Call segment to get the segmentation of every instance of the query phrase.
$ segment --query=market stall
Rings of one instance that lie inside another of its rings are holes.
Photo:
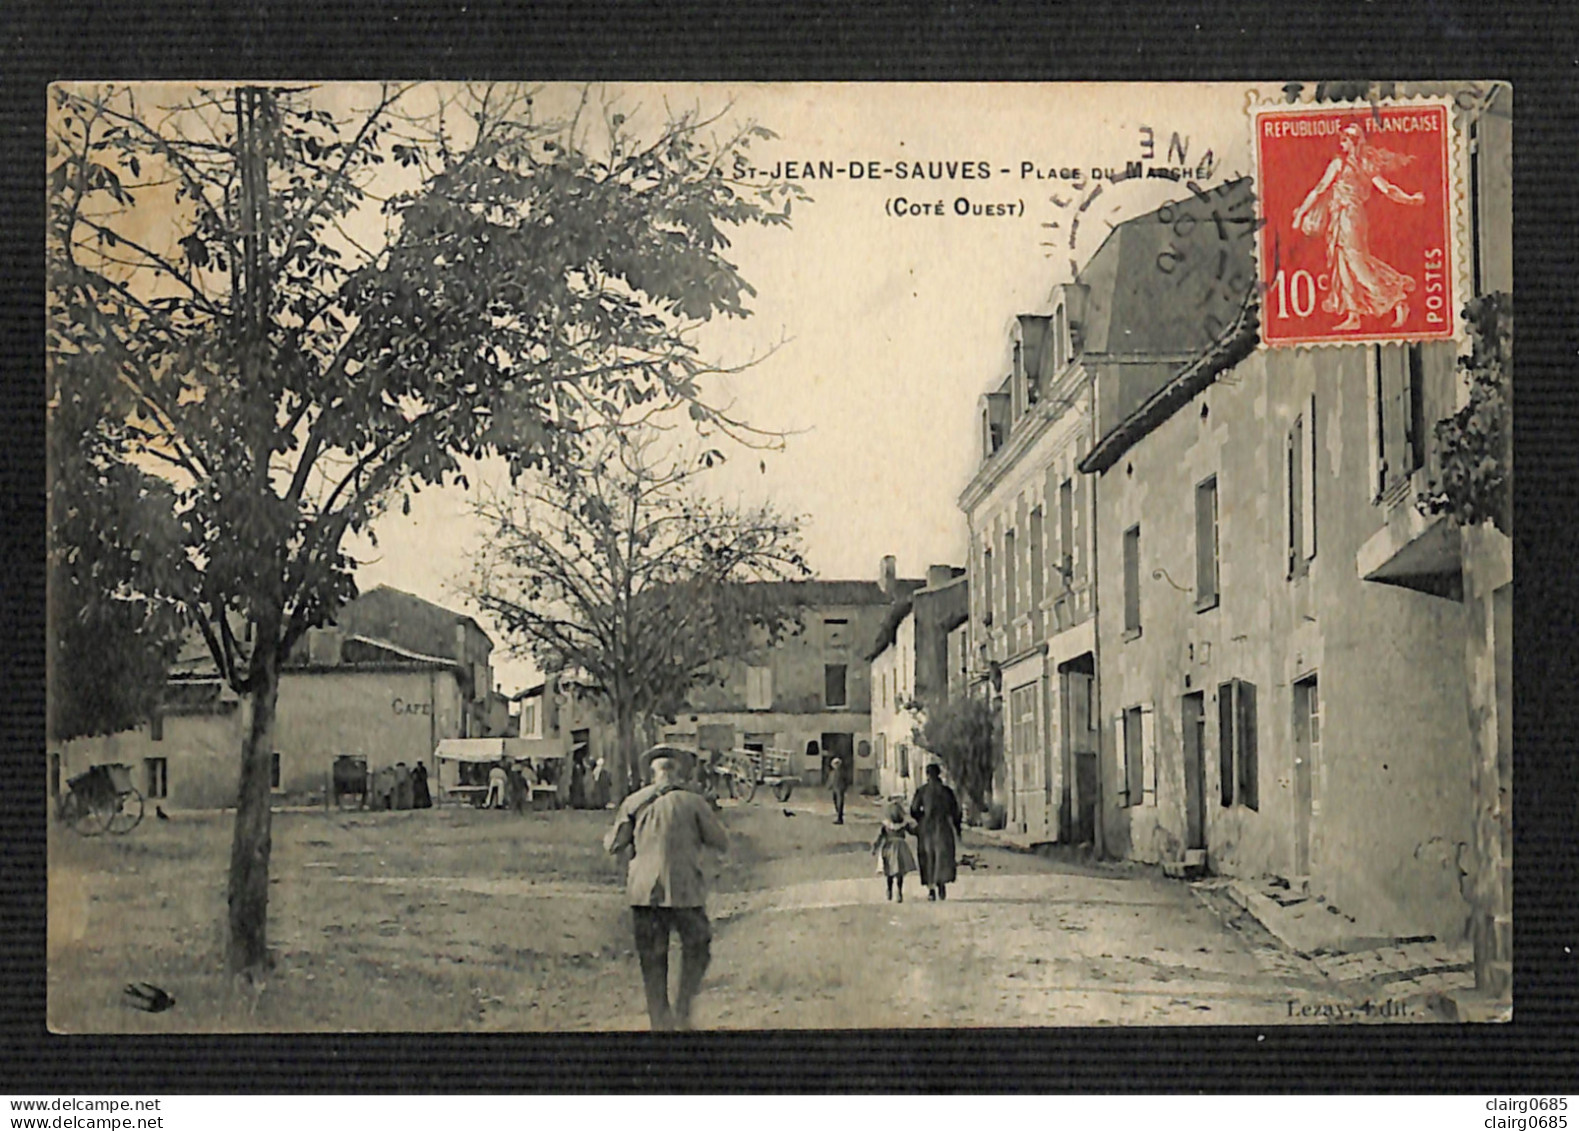
[[[505,764],[530,767],[535,781],[529,782],[532,808],[555,808],[563,804],[568,775],[564,771],[566,756],[561,744],[547,740],[494,737],[441,740],[434,752],[437,786],[435,795],[441,802],[482,806],[489,792],[489,774],[493,767]]]

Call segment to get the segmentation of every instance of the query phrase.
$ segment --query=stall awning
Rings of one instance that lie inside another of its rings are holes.
[[[530,759],[534,761],[563,759],[564,752],[560,744],[548,740],[492,737],[494,738],[442,739],[434,751],[436,759],[458,762],[483,763],[497,762],[501,757],[507,756],[513,759]]]

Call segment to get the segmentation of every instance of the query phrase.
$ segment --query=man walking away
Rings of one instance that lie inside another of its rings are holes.
[[[831,760],[830,767],[830,786],[836,814],[834,824],[839,825],[844,824],[844,813],[847,784],[842,758],[836,757]]]
[[[627,891],[652,1030],[690,1029],[692,1005],[710,960],[711,933],[705,910],[705,881],[701,866],[701,848],[727,849],[727,836],[703,797],[681,784],[694,766],[694,754],[679,748],[658,746],[643,755],[642,762],[653,780],[621,802],[603,846],[612,855],[633,851],[627,871]],[[672,1009],[668,997],[668,957],[671,932],[680,934],[682,953],[678,991]]]
[[[502,761],[493,765],[489,772],[488,779],[488,790],[483,807],[490,809],[505,807],[505,794],[508,782],[508,775]]]
[[[911,816],[918,826],[918,859],[921,882],[927,886],[929,900],[946,900],[946,885],[956,879],[956,837],[962,826],[961,808],[954,791],[942,782],[940,765],[934,761],[926,765],[926,781],[915,794],[911,808]]]

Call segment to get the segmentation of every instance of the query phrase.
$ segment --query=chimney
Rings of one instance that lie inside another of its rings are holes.
[[[893,597],[895,592],[897,574],[896,559],[894,555],[884,555],[881,560],[879,584],[882,591],[886,596]]]
[[[335,666],[340,664],[342,659],[341,649],[343,636],[339,628],[332,626],[327,626],[308,630],[308,662],[315,666]]]
[[[953,567],[945,564],[933,564],[928,566],[926,577],[926,589],[936,589],[948,584],[955,576]]]

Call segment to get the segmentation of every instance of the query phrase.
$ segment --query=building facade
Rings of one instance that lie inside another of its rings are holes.
[[[927,585],[899,599],[886,616],[868,659],[871,665],[873,755],[879,791],[887,797],[909,797],[921,783],[926,752],[917,743],[913,735],[928,711],[941,709],[954,693],[964,693],[962,688],[951,690],[949,638],[964,625],[968,615],[968,580],[962,568],[936,564],[928,568]]]
[[[370,771],[398,763],[427,765],[434,774],[433,751],[441,739],[503,734],[508,723],[503,699],[489,686],[492,641],[473,619],[383,585],[345,605],[334,626],[311,631],[282,670],[275,718],[272,787],[280,799],[322,798],[336,757],[360,759]],[[56,744],[49,753],[52,797],[74,775],[97,763],[118,762],[128,766],[145,797],[171,808],[221,808],[235,804],[242,742],[248,726],[246,703],[216,676],[206,655],[195,649],[185,654],[170,678],[161,714],[133,730]]]
[[[1426,517],[1416,504],[1438,468],[1433,424],[1456,411],[1466,394],[1453,343],[1256,350],[1258,306],[1251,294],[1234,323],[1138,406],[1099,422],[1099,440],[1081,465],[1095,483],[1101,694],[1102,844],[1107,854],[1154,862],[1195,859],[1226,875],[1282,877],[1345,917],[1354,936],[1428,935],[1462,940],[1471,911],[1467,896],[1477,805],[1470,706],[1477,693],[1465,666],[1476,640],[1475,608],[1466,604],[1465,538],[1447,517]],[[1494,152],[1482,150],[1475,200],[1476,290],[1505,289],[1508,196],[1487,185],[1488,168],[1507,170]],[[1249,273],[1249,243],[1234,250],[1243,271]]]
[[[1103,787],[1098,756],[1100,717],[1097,659],[1095,514],[1091,479],[1079,468],[1103,428],[1140,405],[1232,319],[1237,303],[1200,264],[1214,260],[1219,250],[1211,223],[1178,230],[1151,213],[1118,225],[1071,283],[1053,288],[1046,314],[1019,316],[1011,329],[1011,372],[978,406],[981,464],[959,499],[970,536],[969,670],[976,694],[991,695],[1000,710],[1004,750],[1001,780],[996,787],[1010,830],[1032,841],[1090,843],[1098,841]],[[1214,207],[1229,213],[1251,207],[1248,181],[1232,184]],[[1157,270],[1163,260],[1175,267],[1170,273]]]
[[[755,648],[719,665],[716,680],[696,685],[674,722],[660,726],[661,739],[715,750],[737,748],[789,751],[794,756],[793,771],[806,783],[819,784],[826,780],[831,759],[840,756],[856,789],[876,787],[877,777],[871,739],[872,683],[868,653],[895,598],[921,586],[921,581],[896,578],[894,558],[884,557],[879,581],[814,581],[753,583],[780,586],[802,607],[800,628],[773,645]]]

